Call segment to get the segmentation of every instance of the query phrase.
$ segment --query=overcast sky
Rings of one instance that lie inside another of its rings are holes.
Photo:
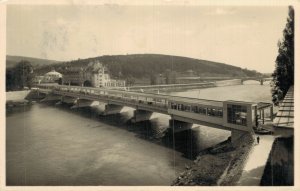
[[[111,5],[77,6],[43,6],[9,5],[7,9],[7,54],[51,59],[61,61],[105,55],[147,53],[152,53],[176,55],[221,62],[249,69],[254,69],[260,72],[273,72],[277,50],[277,41],[282,38],[282,34],[288,13],[288,7],[224,7],[192,6],[125,6]]]

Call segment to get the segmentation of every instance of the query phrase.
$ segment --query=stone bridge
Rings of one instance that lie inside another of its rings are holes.
[[[55,101],[68,103],[74,105],[71,107],[84,107],[91,106],[95,101],[105,103],[105,115],[120,113],[122,108],[125,106],[135,109],[132,121],[135,122],[149,120],[153,112],[157,112],[171,116],[170,125],[172,132],[178,132],[192,128],[192,124],[197,124],[230,131],[232,132],[232,140],[233,142],[245,133],[253,133],[253,126],[255,126],[256,117],[259,109],[257,103],[236,101],[231,100],[225,101],[220,101],[200,99],[175,96],[160,94],[127,91],[121,90],[114,90],[99,88],[81,87],[77,86],[43,85],[38,85],[38,93],[42,93],[47,96],[42,101]]]

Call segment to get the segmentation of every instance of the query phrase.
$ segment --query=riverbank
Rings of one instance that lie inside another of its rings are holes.
[[[31,106],[37,99],[36,98],[38,97],[36,93],[36,91],[28,90],[24,90],[20,91],[16,91],[6,92],[6,111],[9,113],[13,111],[23,111],[29,108],[28,106]]]
[[[21,91],[14,91],[6,92],[6,101],[9,102],[17,102],[23,100],[25,100],[28,95],[31,91],[29,90],[23,90]]]
[[[193,164],[189,167],[183,172],[175,180],[172,184],[174,186],[196,186],[196,185],[200,186],[233,185],[238,181],[242,173],[243,167],[250,151],[253,145],[253,138],[251,134],[246,134],[240,138],[237,142],[238,146],[234,147],[229,139],[212,147],[200,152]]]

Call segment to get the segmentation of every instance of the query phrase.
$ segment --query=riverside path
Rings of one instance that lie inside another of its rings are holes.
[[[264,172],[265,166],[267,162],[275,137],[271,135],[262,135],[264,136],[260,136],[260,143],[255,142],[254,145],[249,154],[241,176],[238,182],[237,181],[237,185],[244,186],[259,186],[262,177]]]

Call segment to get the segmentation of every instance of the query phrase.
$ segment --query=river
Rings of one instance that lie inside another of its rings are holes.
[[[133,110],[129,108],[124,108],[122,113],[105,117],[99,117],[95,109],[89,108],[72,110],[66,105],[41,104],[37,103],[28,108],[7,113],[6,120],[6,167],[7,185],[115,185],[169,185],[193,160],[199,151],[227,139],[230,135],[230,132],[197,125],[191,130],[176,134],[174,142],[167,132],[169,116],[155,113],[150,121],[133,124],[126,122],[133,116]],[[255,82],[243,85],[211,88],[172,93],[172,95],[218,100],[264,101],[271,102],[271,96],[269,83],[262,86]]]

